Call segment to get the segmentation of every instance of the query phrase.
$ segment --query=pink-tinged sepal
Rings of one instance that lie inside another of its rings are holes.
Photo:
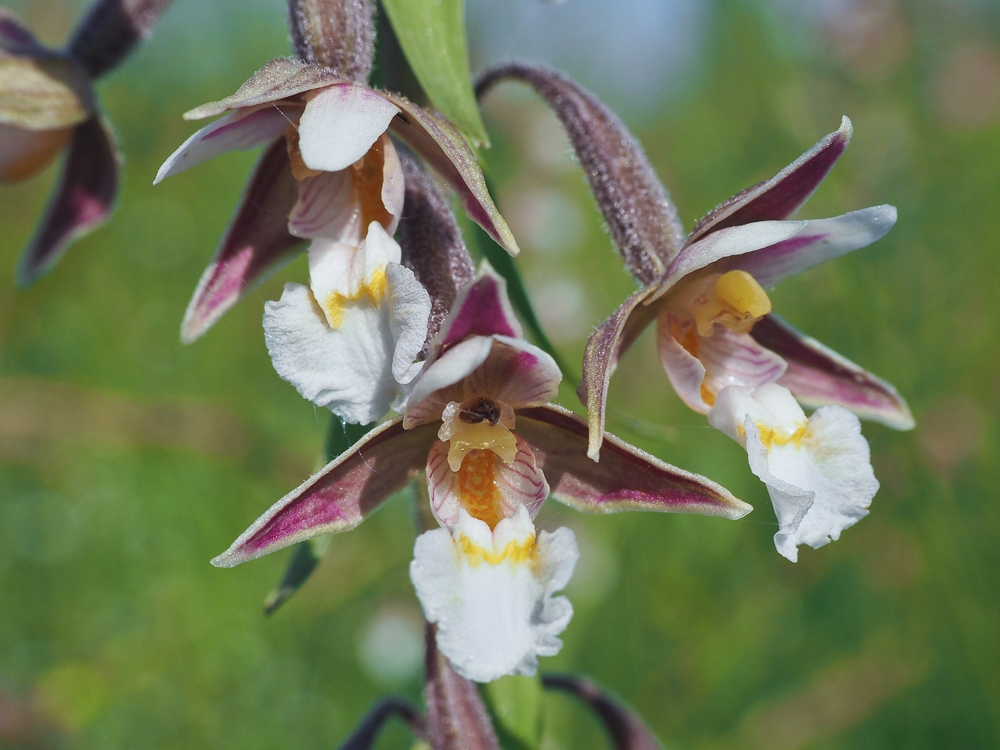
[[[600,463],[595,463],[586,456],[588,429],[583,419],[560,407],[549,405],[520,411],[517,417],[517,432],[531,446],[538,466],[543,472],[551,488],[552,497],[583,512],[594,513],[610,513],[635,510],[692,513],[738,519],[750,512],[752,507],[732,495],[728,490],[706,478],[670,465],[611,435],[606,435],[600,449]]]
[[[515,316],[507,296],[505,280],[493,271],[489,264],[484,261],[476,279],[461,290],[450,314],[443,324],[436,344],[439,349],[445,349],[471,336],[490,336],[497,335],[517,338],[522,336],[522,329]]]
[[[558,690],[574,694],[588,705],[598,717],[608,732],[615,750],[662,750],[662,746],[656,739],[640,717],[589,680],[571,675],[542,675],[542,683],[545,688],[551,690]]]
[[[227,111],[272,103],[298,95],[311,90],[343,82],[333,71],[322,66],[285,58],[280,58],[268,62],[245,82],[235,94],[221,100],[202,105],[185,113],[184,118],[188,120],[194,120],[217,116]]]
[[[474,153],[458,129],[444,117],[427,111],[398,95],[386,93],[385,97],[401,111],[390,126],[393,133],[403,140],[427,162],[449,185],[458,195],[468,216],[479,225],[502,247],[512,256],[517,256],[519,250],[510,228],[500,213],[488,191],[485,179]]]
[[[841,127],[836,131],[827,135],[791,164],[782,170],[774,177],[742,191],[711,211],[697,223],[686,244],[691,245],[709,233],[722,229],[761,221],[786,219],[794,214],[812,194],[832,168],[849,143],[853,130],[851,122],[847,117],[843,117]]]
[[[154,185],[169,177],[221,154],[236,150],[248,150],[272,141],[281,136],[289,125],[297,122],[302,112],[302,107],[295,105],[265,106],[256,109],[231,113],[200,129],[189,137],[160,167],[154,180]]]
[[[51,268],[72,241],[94,229],[108,219],[117,195],[119,159],[109,126],[98,117],[93,117],[74,128],[57,190],[51,199],[35,236],[21,257],[17,277],[19,286],[25,287],[35,282]]]
[[[606,320],[591,334],[584,353],[582,378],[578,390],[578,396],[586,408],[589,422],[589,442],[587,453],[595,462],[599,459],[600,449],[604,434],[606,403],[610,380],[618,361],[657,315],[657,308],[645,304],[656,291],[655,285],[635,292]]]
[[[278,140],[264,152],[250,178],[234,217],[221,242],[211,263],[204,273],[188,307],[181,328],[181,341],[190,343],[197,339],[238,301],[275,270],[288,261],[302,249],[302,240],[289,234],[287,217],[297,199],[297,183],[292,174],[284,140]]]
[[[749,272],[763,288],[769,288],[786,278],[855,250],[868,246],[884,236],[896,223],[897,213],[895,206],[879,205],[828,219],[805,221],[802,230],[795,236],[762,249],[725,259],[718,264],[717,271],[737,269]]]
[[[840,405],[862,418],[877,421],[895,429],[904,430],[912,429],[915,423],[909,407],[893,386],[792,327],[778,316],[770,314],[756,324],[751,334],[761,345],[781,356],[788,364],[787,370],[777,382],[791,391],[798,401],[810,407]]]
[[[233,543],[227,551],[212,560],[216,567],[231,567],[321,534],[342,532],[354,528],[391,496],[405,487],[414,476],[424,468],[429,448],[436,439],[436,427],[422,426],[409,430],[403,430],[401,418],[396,418],[378,427],[300,486],[276,503]]]

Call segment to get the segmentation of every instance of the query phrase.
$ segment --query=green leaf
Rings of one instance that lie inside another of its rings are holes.
[[[520,750],[536,750],[540,744],[542,731],[542,684],[538,677],[508,676],[484,685],[485,697],[495,721],[495,726],[503,746]]]
[[[417,79],[435,107],[463,131],[476,144],[489,144],[471,82],[466,35],[463,0],[383,0],[383,6],[402,49]]]
[[[331,535],[322,535],[296,544],[293,548],[289,563],[278,585],[269,595],[265,601],[264,609],[266,614],[270,615],[290,598],[311,576],[330,545]],[[332,415],[324,450],[326,463],[331,461],[363,437],[375,424],[360,425],[345,423],[336,415]]]

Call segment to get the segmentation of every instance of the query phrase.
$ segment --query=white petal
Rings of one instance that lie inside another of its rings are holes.
[[[894,206],[882,205],[856,211],[829,219],[806,221],[803,229],[795,237],[754,252],[729,259],[719,266],[721,271],[734,268],[749,271],[764,288],[770,288],[783,279],[872,243],[884,236],[894,225],[898,214]]]
[[[501,516],[508,518],[514,516],[522,506],[527,508],[530,519],[534,518],[549,495],[549,487],[542,472],[537,466],[534,454],[529,445],[516,435],[517,452],[512,464],[508,465],[498,458],[495,459],[493,483],[497,490]],[[426,473],[432,513],[442,526],[451,527],[456,523],[463,505],[459,473],[451,470],[448,461],[449,444],[439,440],[431,448],[428,457]]]
[[[572,531],[562,528],[553,533],[542,532],[535,541],[534,528],[527,511],[523,506],[513,518],[503,519],[491,533],[488,526],[461,510],[453,530],[438,529],[422,534],[416,541],[410,574],[428,622],[437,623],[437,645],[461,676],[483,683],[509,674],[534,675],[538,657],[557,654],[563,644],[556,636],[564,630],[572,616],[572,606],[565,597],[552,597],[568,583],[579,554]]]
[[[387,413],[399,388],[391,374],[392,341],[389,329],[387,310],[374,307],[366,301],[344,306],[340,328],[332,329],[308,288],[297,284],[287,284],[279,302],[266,302],[264,320],[265,340],[275,368],[280,376],[294,385],[302,396],[318,405],[326,407],[348,422],[362,424],[377,421]]]
[[[817,410],[808,420],[787,389],[773,384],[759,388],[751,398],[744,389],[734,387],[723,389],[709,416],[709,423],[745,444],[752,470],[767,486],[780,525],[774,543],[780,553],[793,562],[797,560],[797,544],[805,544],[817,548],[839,538],[841,531],[851,526],[867,514],[869,505],[879,486],[870,463],[870,448],[861,433],[859,418],[840,406],[828,406]]]
[[[659,298],[684,277],[724,258],[744,255],[792,238],[799,234],[806,225],[806,221],[763,221],[719,230],[708,235],[682,250],[670,265],[665,279],[660,288],[650,301]]]
[[[345,169],[366,154],[369,149],[387,129],[392,118],[399,112],[398,108],[376,92],[364,86],[345,83],[331,86],[321,91],[307,103],[299,124],[299,145],[303,161],[310,169],[334,172]]]
[[[389,263],[399,263],[402,254],[399,246],[376,221],[369,225],[366,238],[356,247],[341,242],[322,239],[314,240],[308,250],[310,273],[310,286],[316,299],[327,314],[329,324],[334,327],[338,325],[328,303],[335,294],[348,300],[365,295],[365,285],[371,284],[376,273],[385,271]]]
[[[279,107],[269,104],[258,109],[250,110],[238,110],[221,118],[198,130],[183,143],[161,166],[154,180],[154,184],[222,153],[234,150],[246,150],[273,140],[281,135],[288,126],[298,118],[301,108],[293,105]]]
[[[405,194],[405,183],[403,169],[400,159],[391,139],[385,136],[383,152],[384,159],[383,168],[381,198],[386,210],[394,217],[394,221],[386,230],[391,234],[395,233],[402,212]]]
[[[395,342],[391,368],[394,379],[401,384],[409,384],[423,368],[423,363],[414,361],[423,349],[427,334],[428,319],[431,311],[431,301],[428,293],[415,277],[413,271],[391,261],[387,267],[387,301],[389,308],[389,320],[390,332]]]
[[[451,399],[443,395],[439,396],[436,392],[458,383],[483,363],[489,356],[494,343],[493,338],[489,336],[472,336],[449,349],[439,358],[425,368],[420,377],[415,382],[407,404],[405,423],[408,428],[416,424],[441,418],[442,409]]]
[[[686,350],[675,337],[672,330],[670,313],[664,313],[657,320],[657,343],[660,360],[674,390],[687,406],[700,413],[707,413],[711,407],[702,399],[701,386],[705,379],[706,369],[699,359]]]
[[[355,196],[353,179],[348,169],[337,172],[325,172],[301,181],[298,186],[298,199],[289,217],[289,232],[294,236],[311,239],[322,238],[338,241],[356,247],[363,238],[360,222],[360,207]]]

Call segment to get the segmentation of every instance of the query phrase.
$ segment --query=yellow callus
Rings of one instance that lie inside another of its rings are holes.
[[[459,419],[454,422],[449,440],[448,462],[451,469],[456,472],[461,468],[466,455],[475,450],[490,451],[495,454],[505,463],[509,465],[514,461],[517,451],[516,439],[509,429],[499,423],[495,425],[486,420],[474,423],[469,423]]]
[[[771,303],[765,291],[752,275],[743,270],[734,270],[717,276],[709,276],[703,283],[700,294],[693,296],[689,305],[689,312],[694,316],[699,336],[711,336],[714,324],[719,323],[738,333],[748,333],[756,322],[771,311]]]
[[[346,295],[339,292],[331,292],[324,301],[322,307],[332,328],[339,329],[343,322],[344,310],[351,303],[356,302],[367,296],[373,306],[378,307],[385,298],[387,291],[386,265],[382,264],[374,270],[370,279],[364,283],[354,292]]]

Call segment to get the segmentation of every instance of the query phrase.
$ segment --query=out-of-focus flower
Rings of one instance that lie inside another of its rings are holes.
[[[65,153],[61,177],[32,240],[21,255],[16,282],[23,287],[34,283],[52,267],[72,241],[107,221],[117,195],[119,158],[109,126],[100,115],[91,81],[116,66],[154,24],[170,0],[98,0],[77,27],[63,52],[44,47],[8,9],[0,7],[0,184],[24,181],[46,168],[61,153]]]
[[[876,241],[896,223],[896,209],[882,205],[823,220],[789,220],[818,186],[848,145],[852,130],[849,119],[771,179],[743,191],[705,215],[686,240],[675,210],[638,145],[622,123],[590,94],[558,73],[515,63],[486,73],[478,86],[480,92],[506,76],[527,81],[543,95],[566,126],[623,259],[642,285],[593,333],[586,348],[580,394],[589,411],[589,455],[597,461],[602,441],[608,385],[618,360],[652,321],[656,320],[660,360],[675,391],[690,408],[709,415],[712,424],[747,446],[753,470],[766,482],[782,527],[775,539],[780,552],[794,561],[796,542],[820,547],[863,515],[878,486],[872,474],[856,414],[904,430],[914,426],[909,409],[894,388],[773,316],[766,290],[787,277]],[[769,388],[768,402],[782,407],[765,420],[754,393],[772,383],[789,398],[785,399]],[[821,408],[806,427],[801,409],[787,404],[796,401]],[[748,417],[762,437],[740,433]],[[841,463],[859,463],[848,476],[840,473]],[[726,388],[733,389],[722,404],[718,401]]]
[[[264,514],[212,564],[229,567],[314,536],[353,528],[422,469],[426,469],[431,510],[441,528],[423,533],[417,541],[410,573],[428,621],[437,624],[437,644],[462,677],[485,682],[506,674],[533,674],[538,656],[555,654],[562,645],[557,636],[571,620],[572,608],[566,598],[552,596],[568,582],[578,554],[571,531],[537,532],[532,521],[549,495],[586,512],[605,513],[627,510],[679,511],[740,518],[751,508],[707,479],[670,466],[609,435],[600,448],[600,465],[586,458],[587,423],[566,410],[548,403],[556,394],[561,376],[551,356],[526,342],[509,305],[503,280],[486,267],[459,295],[431,345],[425,367],[412,386],[403,416],[387,421]]]
[[[387,132],[392,132],[422,156],[458,193],[468,214],[513,255],[517,253],[516,242],[489,195],[476,158],[458,130],[441,116],[426,111],[401,97],[346,80],[323,65],[279,58],[265,65],[232,96],[187,112],[187,120],[225,115],[192,135],[160,168],[155,183],[220,153],[268,144],[214,260],[203,275],[182,324],[182,340],[192,342],[265,275],[297,251],[300,239],[312,239],[309,249],[311,288],[317,302],[324,310],[330,295],[342,295],[341,277],[333,267],[345,268],[352,251],[368,238],[373,225],[391,236],[397,226],[403,201],[404,183],[399,156]]]

